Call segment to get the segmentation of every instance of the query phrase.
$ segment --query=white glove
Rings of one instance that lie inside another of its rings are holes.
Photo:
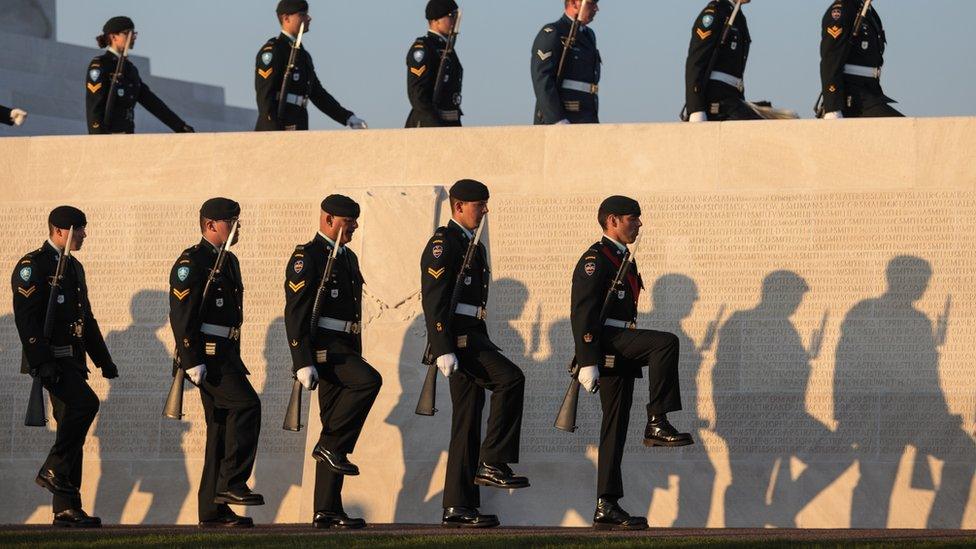
[[[458,360],[456,354],[452,353],[442,355],[436,359],[436,363],[437,367],[445,377],[449,377],[458,370]]]
[[[569,120],[567,119],[563,119],[555,123],[555,125],[567,125],[571,124]]]
[[[27,112],[21,109],[13,108],[10,114],[10,119],[14,125],[18,126],[22,125],[28,114]]]
[[[319,377],[317,369],[311,365],[300,369],[296,373],[296,377],[306,390],[314,390],[318,383]]]
[[[831,120],[842,119],[843,117],[842,111],[835,111],[829,112],[824,114],[823,119],[826,120]]]
[[[351,129],[368,129],[368,126],[365,120],[363,120],[352,114],[347,121],[347,126]]]
[[[697,111],[699,112],[692,113],[689,117],[689,122],[696,123],[703,122],[707,122],[707,114],[703,111]]]
[[[186,374],[194,385],[200,386],[205,379],[206,378],[207,370],[206,366],[203,363],[197,366],[186,370]]]
[[[595,393],[599,385],[600,374],[598,366],[588,366],[580,369],[578,375],[578,379],[580,383],[588,393]]]

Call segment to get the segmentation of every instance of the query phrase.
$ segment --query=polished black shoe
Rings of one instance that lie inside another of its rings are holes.
[[[474,483],[478,485],[508,489],[515,489],[529,487],[530,485],[527,477],[515,475],[511,468],[506,464],[492,464],[482,463],[477,470],[474,480]]]
[[[101,528],[101,519],[98,517],[89,516],[86,512],[80,509],[68,509],[55,514],[53,522],[53,526],[63,527],[86,528]]]
[[[643,444],[648,447],[658,446],[671,447],[676,447],[694,444],[694,441],[689,433],[679,433],[670,423],[665,415],[651,416],[648,420],[644,434]]]
[[[256,505],[264,505],[264,499],[262,495],[252,492],[247,486],[240,488],[233,488],[215,494],[214,503],[218,504],[241,505],[249,506]]]
[[[631,516],[618,505],[616,501],[600,498],[598,501],[596,510],[594,514],[593,525],[596,530],[643,530],[648,528],[647,518]]]
[[[216,519],[200,521],[199,526],[203,528],[251,528],[255,526],[252,518],[238,515],[231,512],[223,515]]]
[[[448,528],[486,528],[495,527],[500,524],[496,515],[488,515],[480,514],[476,508],[462,507],[449,507],[444,509],[442,517],[442,526]]]
[[[68,479],[56,473],[50,469],[41,469],[34,481],[40,486],[48,490],[53,494],[57,495],[76,496],[79,492],[78,488],[71,483]]]
[[[364,528],[368,525],[365,520],[361,518],[351,518],[343,511],[336,512],[330,511],[317,511],[314,516],[313,521],[313,527],[321,529],[328,529],[332,528],[343,529],[360,529]]]
[[[346,455],[331,451],[324,448],[320,445],[316,445],[312,452],[312,457],[317,461],[322,462],[335,474],[351,476],[355,476],[360,474],[359,468],[355,465],[348,461]]]

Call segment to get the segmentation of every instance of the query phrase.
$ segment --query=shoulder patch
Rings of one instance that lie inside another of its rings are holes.
[[[191,270],[189,266],[184,265],[177,268],[177,279],[181,282],[185,282],[189,275]]]
[[[714,22],[714,16],[710,14],[707,14],[702,17],[701,22],[703,28],[707,29],[711,27]]]
[[[262,63],[266,66],[270,65],[273,59],[273,53],[270,51],[266,51],[261,54],[261,59]]]
[[[101,73],[101,69],[99,68],[91,68],[89,71],[89,77],[92,82],[96,82],[99,80]]]
[[[424,59],[426,54],[425,49],[421,48],[413,50],[412,56],[413,60],[417,63],[421,63]]]
[[[19,270],[19,275],[21,279],[25,282],[30,281],[32,274],[32,266],[25,266]]]

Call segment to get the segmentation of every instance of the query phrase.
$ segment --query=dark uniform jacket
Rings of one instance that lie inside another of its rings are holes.
[[[112,366],[112,360],[97,322],[91,311],[84,269],[79,261],[70,255],[67,261],[59,295],[55,298],[53,331],[50,339],[46,339],[43,332],[47,305],[51,289],[50,278],[54,276],[60,252],[46,241],[40,248],[25,255],[17,264],[12,274],[13,308],[16,324],[23,348],[22,374],[38,369],[41,365],[56,361],[53,347],[73,346],[73,358],[64,357],[56,359],[61,361],[68,360],[87,376],[86,354],[91,357],[97,367]]]
[[[601,312],[604,302],[625,255],[614,242],[604,236],[600,241],[592,245],[581,257],[573,273],[571,296],[571,322],[575,345],[577,363],[582,367],[597,365],[604,371],[606,353],[600,339],[604,336],[604,320],[612,319],[630,323],[636,327],[638,299],[643,283],[635,262],[623,283],[615,289],[609,300],[605,316],[601,319]],[[640,377],[640,364],[635,368],[628,368],[628,373]],[[623,369],[618,364],[614,369],[618,372]]]
[[[568,38],[573,21],[564,14],[558,21],[548,24],[540,30],[533,45],[531,65],[532,80],[536,98],[535,124],[553,124],[565,118],[574,123],[598,123],[598,94],[562,89],[556,77],[564,43]],[[593,29],[581,25],[564,65],[562,78],[591,84],[597,86],[600,80],[602,62]]]
[[[689,114],[708,110],[708,102],[734,98],[744,99],[743,91],[726,83],[710,80],[709,67],[715,51],[719,46],[724,29],[734,9],[734,3],[727,0],[713,0],[705,7],[696,20],[693,28],[686,65],[686,107]],[[740,11],[730,30],[725,44],[719,51],[711,72],[721,72],[742,79],[745,71],[751,43],[751,39],[745,15]]]
[[[8,125],[13,125],[13,121],[11,119],[11,109],[7,107],[0,105],[0,123]]]
[[[451,52],[445,65],[442,87],[436,106],[432,100],[438,71],[447,42],[445,38],[430,30],[426,35],[416,39],[407,55],[407,91],[411,109],[405,127],[427,127],[460,126],[462,91],[463,69],[455,49]]]
[[[177,115],[142,81],[135,65],[126,59],[117,83],[110,121],[107,127],[104,122],[104,115],[114,73],[118,64],[118,56],[109,49],[91,61],[86,78],[86,106],[88,129],[90,134],[134,133],[134,109],[137,102],[176,133],[182,133],[186,131],[187,124]]]
[[[421,271],[422,301],[426,324],[428,341],[434,358],[463,349],[480,350],[495,350],[499,349],[489,339],[485,320],[457,314],[450,310],[451,299],[470,240],[458,224],[451,220],[446,226],[438,228],[425,247],[420,263]],[[457,303],[483,308],[487,305],[491,273],[484,245],[480,241],[470,267],[461,278]]]
[[[316,328],[312,329],[312,315],[315,299],[333,247],[320,233],[314,239],[306,244],[297,246],[288,263],[285,275],[285,325],[293,362],[293,371],[310,366],[327,363],[331,354],[362,354],[361,331],[357,328],[362,319],[362,295],[364,282],[356,254],[347,247],[342,247],[335,260],[330,279],[326,283],[321,294],[319,316],[346,321],[357,325],[352,334],[318,327],[318,319],[315,319]]]
[[[284,110],[284,120],[277,121],[279,95],[283,76],[286,70],[293,42],[286,34],[282,33],[267,41],[256,56],[255,88],[258,111],[258,118],[255,129],[259,131],[290,130],[308,130],[308,112],[305,104],[287,103]],[[312,58],[302,45],[296,56],[294,69],[284,92],[296,97],[299,102],[305,103],[309,100],[320,110],[340,124],[346,125],[349,118],[353,113],[343,108],[336,99],[324,89],[316,74]]]
[[[203,238],[200,243],[184,250],[171,269],[170,278],[170,321],[176,343],[178,368],[187,370],[202,364],[207,366],[208,372],[218,372],[222,365],[248,373],[240,357],[240,329],[243,319],[243,287],[238,259],[232,252],[228,251],[223,267],[211,284],[204,304],[203,291],[211,271],[215,265],[219,250]],[[234,329],[229,338],[201,333],[201,326],[205,323]]]
[[[844,65],[849,64],[880,69],[884,64],[883,56],[886,44],[886,38],[881,19],[872,6],[863,20],[857,39],[852,43],[852,34],[854,22],[862,7],[861,0],[836,0],[823,17],[821,51],[821,78],[825,112],[841,111],[846,107],[853,107],[855,102],[860,101],[862,108],[895,102],[882,93],[879,79],[844,74]]]

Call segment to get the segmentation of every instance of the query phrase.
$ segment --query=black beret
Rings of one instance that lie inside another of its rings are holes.
[[[72,206],[64,205],[56,208],[50,212],[48,220],[49,224],[61,229],[68,229],[72,227],[79,228],[87,225],[87,220],[85,214],[79,209]]]
[[[275,11],[279,15],[285,15],[308,11],[309,7],[308,2],[304,0],[280,0]]]
[[[639,203],[635,200],[631,198],[623,196],[616,195],[607,198],[601,204],[599,208],[599,215],[615,215],[619,216],[630,215],[641,215],[641,211]]]
[[[346,196],[337,194],[333,194],[325,198],[321,204],[321,210],[325,212],[339,217],[356,218],[360,216],[361,210],[360,205],[350,198]]]
[[[121,33],[130,30],[134,30],[135,26],[133,21],[129,17],[123,16],[117,16],[108,20],[103,27],[102,31],[105,34]]]
[[[200,211],[200,215],[207,219],[216,221],[233,219],[240,216],[241,208],[239,203],[231,199],[220,197],[216,197],[205,201],[201,207]]]
[[[444,17],[458,10],[458,6],[454,0],[430,0],[426,7],[426,20],[436,20]]]
[[[456,182],[451,188],[449,192],[450,197],[454,199],[466,202],[487,201],[490,197],[488,188],[482,183],[474,180],[465,179]]]

